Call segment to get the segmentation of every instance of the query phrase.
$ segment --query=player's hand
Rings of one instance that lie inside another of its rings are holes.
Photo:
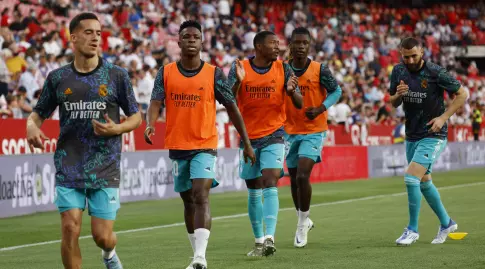
[[[312,120],[314,119],[321,114],[326,110],[325,106],[322,104],[321,106],[317,107],[310,107],[306,109],[305,114],[308,119]]]
[[[255,164],[256,160],[255,152],[254,151],[251,145],[247,146],[245,146],[243,151],[244,159],[245,163],[249,163],[247,162],[250,161],[252,167]]]
[[[145,130],[144,134],[144,138],[146,142],[147,143],[151,145],[153,145],[151,138],[151,136],[155,135],[155,128],[151,127],[152,126],[147,126],[147,128]]]
[[[445,119],[441,117],[438,117],[433,119],[426,125],[432,125],[428,132],[431,133],[435,133],[440,131],[445,123],[446,123],[446,121]]]
[[[242,82],[244,79],[246,74],[244,68],[242,64],[239,60],[240,59],[236,59],[236,65],[235,63],[236,69],[236,77],[238,82]]]
[[[27,129],[27,139],[31,152],[34,152],[34,148],[38,148],[44,150],[44,145],[43,141],[50,139],[44,134],[42,130],[36,126],[34,126]]]
[[[397,86],[397,90],[396,94],[400,97],[401,97],[407,93],[409,89],[409,86],[405,84],[403,80],[401,80],[399,85]]]
[[[296,75],[291,75],[287,83],[287,87],[286,89],[288,96],[293,96],[293,95],[296,91],[296,89],[298,85],[298,77],[294,76]]]
[[[106,121],[106,123],[102,123],[98,121],[93,119],[92,122],[94,130],[94,133],[99,136],[104,136],[108,137],[109,136],[113,136],[121,134],[121,132],[118,124],[114,123],[109,117],[107,114],[104,114],[104,118]]]

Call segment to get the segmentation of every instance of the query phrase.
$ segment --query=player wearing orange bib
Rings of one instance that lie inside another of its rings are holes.
[[[215,119],[216,115],[216,100],[226,107],[229,117],[241,136],[244,146],[244,161],[251,159],[251,164],[255,162],[254,152],[252,148],[240,113],[236,105],[231,89],[229,88],[222,70],[204,62],[200,58],[200,52],[202,45],[202,33],[200,24],[194,21],[186,21],[181,26],[179,32],[179,46],[181,50],[181,60],[175,63],[171,63],[160,68],[156,79],[148,112],[148,124],[145,134],[145,139],[151,144],[150,136],[154,134],[154,124],[158,118],[162,102],[165,101],[167,118],[166,127],[165,147],[169,150],[169,156],[173,163],[172,173],[174,177],[174,190],[179,193],[184,203],[184,213],[186,228],[194,253],[193,260],[187,269],[207,269],[207,264],[205,256],[211,227],[211,220],[208,195],[211,188],[218,185],[215,168],[218,139]]]
[[[291,186],[292,196],[298,215],[298,223],[294,241],[294,247],[304,247],[307,243],[307,234],[313,227],[313,223],[309,217],[309,212],[312,190],[309,178],[314,164],[321,161],[321,154],[328,129],[327,122],[327,109],[338,101],[342,92],[335,79],[328,68],[323,64],[310,60],[308,56],[311,40],[310,32],[306,29],[301,27],[295,29],[292,34],[290,49],[292,57],[288,63],[298,78],[298,84],[304,100],[304,109],[298,110],[291,105],[291,98],[286,98],[286,113],[287,117],[285,125],[287,148],[286,160],[291,179]]]
[[[240,163],[240,177],[246,180],[248,191],[248,212],[256,242],[255,247],[247,256],[265,256],[272,255],[276,250],[274,246],[274,238],[279,207],[277,181],[281,176],[284,160],[284,131],[283,126],[286,118],[285,107],[285,99],[290,97],[293,107],[302,108],[302,98],[297,85],[297,79],[287,64],[277,60],[279,52],[279,42],[277,36],[273,33],[266,30],[257,34],[253,40],[256,53],[255,57],[241,62],[237,60],[233,65],[229,74],[229,85],[231,85],[246,126],[252,146],[255,150],[257,160],[255,165],[251,167],[243,162]],[[262,228],[264,223],[266,231]],[[264,203],[261,201],[264,196]]]

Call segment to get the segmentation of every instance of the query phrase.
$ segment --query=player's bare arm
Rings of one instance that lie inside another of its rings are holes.
[[[240,59],[236,59],[235,63],[236,71],[236,80],[233,86],[232,87],[232,91],[235,97],[238,93],[241,85],[241,83],[244,79],[246,74],[242,64],[239,60]]]
[[[155,123],[157,120],[159,116],[163,101],[159,100],[151,100],[147,113],[147,126],[145,130],[144,135],[145,140],[148,144],[152,145],[151,136],[155,135]]]
[[[42,125],[45,119],[40,116],[37,112],[32,112],[29,116],[27,120],[27,140],[31,151],[33,152],[35,148],[44,149],[44,145],[43,141],[48,139],[48,138],[43,132],[40,128]]]
[[[443,126],[450,117],[456,113],[456,111],[464,105],[468,97],[468,95],[467,91],[465,91],[463,87],[460,87],[458,91],[455,93],[455,97],[453,101],[450,105],[448,109],[440,116],[431,120],[428,124],[428,125],[432,125],[430,129],[429,128],[429,132],[439,132]]]
[[[229,117],[234,126],[240,135],[242,140],[244,144],[244,152],[243,150],[244,157],[244,161],[247,163],[249,160],[253,166],[256,161],[255,154],[250,142],[243,119],[237,106],[236,103],[231,103],[225,106]]]
[[[396,93],[390,97],[390,100],[391,102],[394,107],[399,107],[402,103],[402,97],[408,92],[409,88],[409,86],[404,83],[405,82],[401,80],[399,85],[397,86]]]
[[[105,123],[92,119],[93,128],[96,135],[101,136],[113,136],[118,135],[129,132],[135,129],[140,125],[142,120],[141,117],[141,113],[137,112],[127,118],[124,122],[117,124],[106,114],[104,115]]]
[[[303,99],[302,95],[298,92],[297,93],[298,83],[298,79],[299,78],[294,75],[292,75],[288,81],[287,83],[286,92],[289,97],[290,95],[293,104],[297,109],[301,109],[303,106]]]

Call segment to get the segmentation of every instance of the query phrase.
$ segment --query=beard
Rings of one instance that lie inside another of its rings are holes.
[[[420,59],[419,59],[418,63],[412,64],[406,64],[407,69],[410,71],[415,72],[419,70],[421,66],[422,62],[422,58]]]

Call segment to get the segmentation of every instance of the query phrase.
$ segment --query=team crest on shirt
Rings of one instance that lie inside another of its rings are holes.
[[[423,79],[421,82],[421,88],[426,89],[427,89],[428,85],[428,83],[426,79]]]
[[[72,90],[69,88],[67,88],[64,92],[65,95],[71,95],[72,94]]]
[[[108,87],[104,84],[103,84],[99,86],[99,88],[98,92],[101,97],[106,97],[108,93],[107,88]]]

